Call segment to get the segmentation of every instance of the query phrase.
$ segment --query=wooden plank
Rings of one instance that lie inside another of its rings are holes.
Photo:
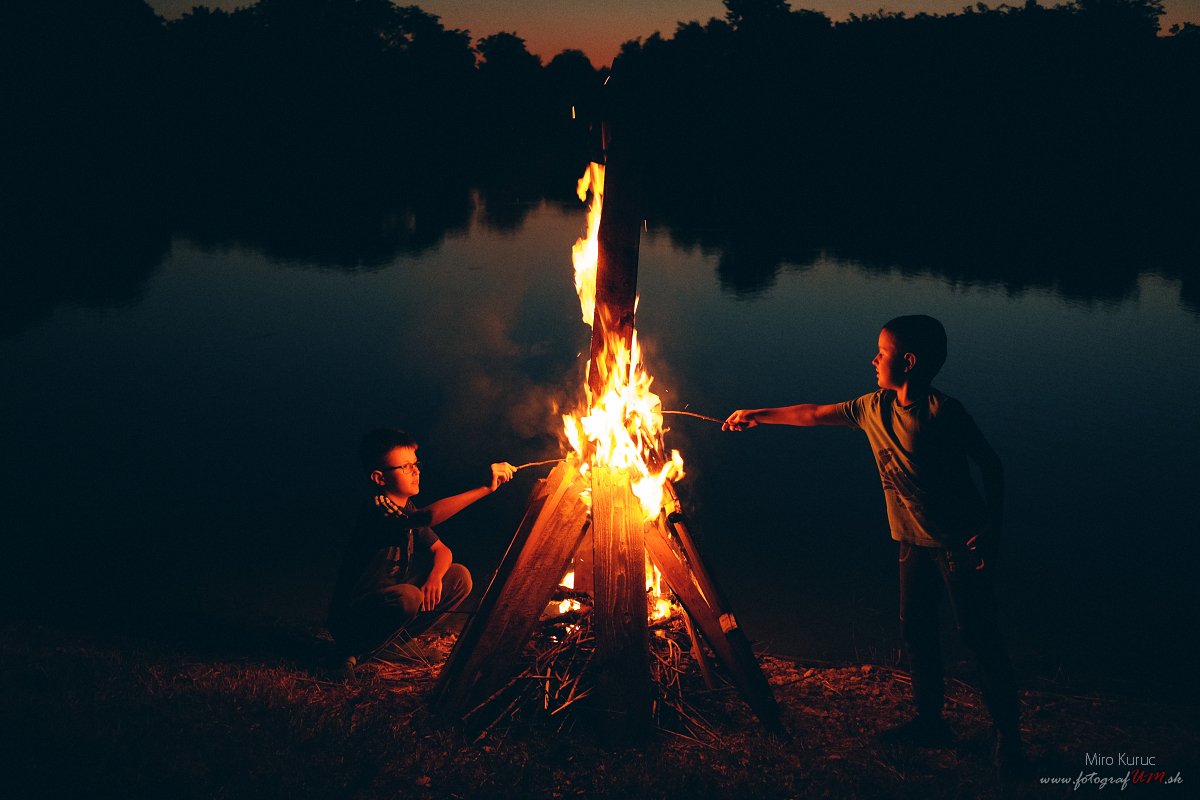
[[[628,145],[617,138],[609,145],[606,155],[603,208],[597,236],[598,253],[594,320],[590,351],[589,385],[594,395],[602,390],[604,379],[615,367],[612,350],[608,343],[613,339],[619,339],[628,350],[631,345],[635,322],[636,290],[642,216],[638,194],[636,170],[631,161]]]
[[[745,636],[737,625],[729,607],[713,605],[709,599],[716,596],[711,586],[707,598],[698,582],[695,567],[698,563],[698,554],[690,560],[686,558],[682,548],[672,542],[664,515],[646,531],[645,544],[649,556],[713,650],[714,656],[723,665],[738,688],[765,727],[773,733],[784,733],[777,702]]]
[[[432,694],[432,703],[439,713],[460,717],[515,675],[516,662],[578,547],[587,523],[587,508],[580,493],[587,485],[570,459],[557,467],[546,480],[545,496],[535,517],[532,506],[481,602],[480,609],[463,630]]]
[[[591,469],[594,594],[593,627],[596,638],[595,665],[597,678],[597,691],[591,708],[599,713],[600,733],[613,741],[626,742],[645,739],[651,731],[652,696],[649,666],[644,537],[645,521],[640,503],[633,494],[628,473],[603,467]]]
[[[664,487],[668,497],[666,522],[682,549],[683,556],[691,572],[696,585],[710,605],[715,609],[724,609],[729,605],[715,581],[708,572],[699,554],[682,510],[682,506],[672,483],[668,480]]]
[[[555,490],[560,488],[565,471],[560,472],[557,466],[547,478],[539,479],[532,488],[525,514],[511,542],[483,592],[477,609],[467,622],[456,640],[439,676],[439,681],[432,696],[435,705],[439,702],[444,691],[458,680],[469,653],[475,649],[486,626],[485,620],[491,615],[499,595],[499,589],[509,579],[550,494],[552,481]]]
[[[699,668],[706,687],[710,691],[718,688],[707,655],[705,654],[690,614],[684,611],[683,620],[691,645],[690,651]]]

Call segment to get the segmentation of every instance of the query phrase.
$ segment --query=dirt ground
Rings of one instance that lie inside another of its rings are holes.
[[[6,797],[89,797],[742,798],[965,798],[1013,796],[1081,797],[1096,792],[1193,796],[1199,739],[1194,705],[1147,699],[1074,693],[1061,686],[1022,691],[1023,729],[1030,764],[1019,781],[1001,781],[992,765],[990,729],[977,689],[959,680],[949,681],[947,717],[958,739],[952,748],[934,749],[880,743],[877,732],[904,720],[909,712],[907,672],[891,665],[808,664],[761,655],[760,662],[781,708],[788,737],[769,736],[736,690],[706,688],[689,658],[681,660],[675,706],[659,698],[656,735],[640,746],[600,745],[584,714],[550,716],[527,704],[467,731],[430,716],[427,699],[453,635],[434,640],[430,662],[369,663],[347,681],[330,672],[328,642],[302,631],[244,646],[228,637],[117,636],[74,632],[39,624],[0,624],[0,694],[4,711],[0,739]]]

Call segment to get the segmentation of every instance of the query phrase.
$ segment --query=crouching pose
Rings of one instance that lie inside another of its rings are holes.
[[[345,551],[329,610],[328,627],[337,645],[339,666],[350,674],[359,661],[374,656],[393,643],[408,643],[428,630],[463,602],[473,589],[471,575],[463,565],[454,563],[452,553],[432,528],[493,491],[512,478],[514,468],[506,462],[491,464],[489,483],[434,502],[419,510],[412,500],[420,490],[420,463],[416,458],[417,442],[401,430],[380,428],[365,434],[360,449],[362,465],[372,483],[373,495],[363,505]]]

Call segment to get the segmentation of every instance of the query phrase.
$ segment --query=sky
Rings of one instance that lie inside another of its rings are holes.
[[[528,49],[546,61],[568,47],[584,51],[596,66],[609,65],[624,40],[647,37],[656,31],[671,36],[678,21],[701,21],[725,15],[722,0],[400,0],[400,5],[417,5],[426,11],[439,16],[446,27],[469,30],[475,39],[502,31],[515,32],[526,41]],[[792,0],[791,8],[823,11],[834,20],[844,19],[851,13],[868,13],[878,10],[937,13],[951,13],[973,4],[970,0],[926,0],[882,2],[878,0]],[[147,0],[162,15],[171,20],[201,3],[210,7],[229,9],[252,4],[252,0]],[[1200,25],[1200,0],[1164,0],[1165,14],[1161,21],[1163,30],[1186,20]],[[1057,5],[1060,0],[1039,0],[1045,6]],[[1002,0],[990,0],[989,5],[999,6]],[[1010,5],[1019,5],[1022,0],[1009,0]]]

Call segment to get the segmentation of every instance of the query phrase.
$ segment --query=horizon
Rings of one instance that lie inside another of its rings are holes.
[[[665,38],[674,34],[677,23],[723,18],[725,11],[722,0],[656,0],[652,7],[637,0],[611,0],[602,4],[566,2],[559,0],[510,0],[500,3],[471,0],[419,0],[413,4],[438,17],[446,28],[469,31],[473,41],[500,32],[512,32],[524,39],[527,49],[546,63],[565,49],[583,50],[595,67],[610,66],[623,42],[644,39],[659,31]],[[915,15],[921,13],[943,15],[960,12],[972,4],[961,0],[929,0],[883,4],[862,0],[800,0],[790,3],[793,10],[821,11],[837,23],[854,14],[869,14],[880,10]],[[230,11],[253,4],[252,0],[212,0],[199,4],[191,0],[146,0],[155,11],[168,20],[175,19],[199,5]],[[1165,13],[1160,19],[1160,31],[1165,34],[1173,24],[1200,24],[1200,0],[1164,0]],[[603,12],[603,25],[593,23],[599,9]],[[1040,0],[1047,8],[1061,3]],[[405,0],[398,5],[411,4]]]

